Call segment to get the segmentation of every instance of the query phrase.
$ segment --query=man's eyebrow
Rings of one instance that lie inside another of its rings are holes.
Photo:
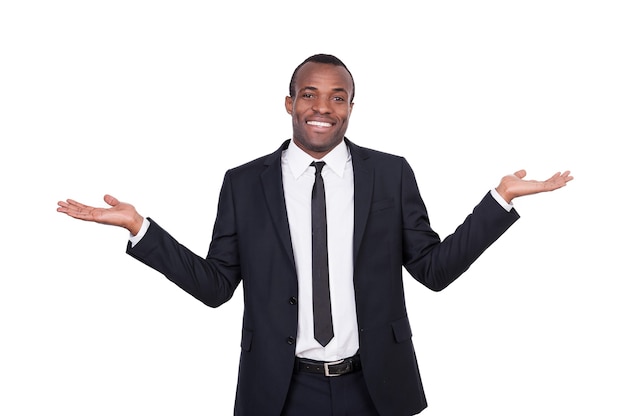
[[[347,90],[346,89],[341,87],[337,87],[332,89],[333,92],[342,92],[346,94],[349,94]],[[305,87],[301,88],[301,91],[310,90],[316,91],[320,90],[316,87],[312,86],[303,86]]]

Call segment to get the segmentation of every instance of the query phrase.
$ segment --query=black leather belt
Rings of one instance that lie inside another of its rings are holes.
[[[349,358],[348,358],[332,362],[328,362],[318,361],[301,358],[296,357],[295,371],[300,371],[314,373],[323,375],[327,377],[333,377],[342,375],[361,370],[361,363],[359,354]]]

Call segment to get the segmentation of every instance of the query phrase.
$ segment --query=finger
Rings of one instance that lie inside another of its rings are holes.
[[[104,201],[109,205],[111,206],[115,206],[119,204],[119,200],[116,198],[108,194],[107,193],[104,197]]]
[[[557,180],[562,177],[562,176],[561,172],[558,172],[556,173],[546,180],[546,182],[554,181]]]
[[[90,212],[83,211],[69,207],[69,208],[62,207],[58,207],[57,210],[58,212],[63,213],[73,218],[84,220],[91,220],[91,216]]]
[[[573,178],[571,175],[571,173],[568,169],[568,171],[563,172],[562,176],[566,182],[568,182],[575,178]]]
[[[63,201],[58,201],[57,211],[57,212],[66,213],[67,213],[74,210],[67,202]]]
[[[550,178],[544,182],[547,190],[555,190],[565,186],[569,180],[574,179],[569,175],[569,171],[562,172],[564,173],[558,172],[556,173]]]
[[[84,209],[87,208],[92,208],[88,206],[71,199],[67,199],[68,206],[73,207]]]
[[[525,177],[526,175],[526,171],[523,169],[517,171],[513,174],[517,177],[521,179]]]

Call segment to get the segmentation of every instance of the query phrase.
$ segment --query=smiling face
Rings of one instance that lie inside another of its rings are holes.
[[[304,151],[316,159],[320,159],[328,153],[342,141],[346,132],[352,108],[353,85],[351,76],[347,70],[341,66],[314,62],[306,62],[298,71],[295,77],[294,95],[286,97],[285,104],[287,112],[292,116],[293,138],[295,144]]]

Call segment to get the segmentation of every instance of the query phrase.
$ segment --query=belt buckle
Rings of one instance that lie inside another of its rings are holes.
[[[323,363],[324,369],[324,375],[327,377],[334,377],[339,376],[343,374],[343,372],[335,373],[331,374],[329,366],[334,365],[340,364],[346,361],[344,359],[336,361],[332,362],[327,362]]]

